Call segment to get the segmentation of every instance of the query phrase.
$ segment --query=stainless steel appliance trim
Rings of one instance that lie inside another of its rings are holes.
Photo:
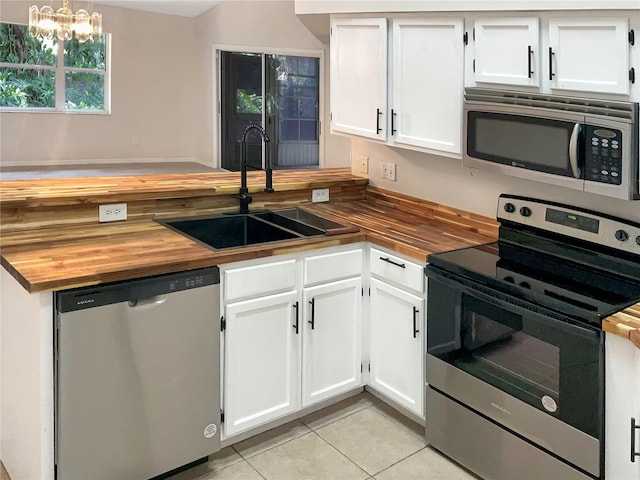
[[[560,111],[580,113],[586,115],[600,115],[605,117],[635,121],[636,115],[634,103],[628,102],[572,97],[556,95],[548,95],[532,93],[469,87],[465,89],[464,101],[488,102],[494,104],[513,105],[555,110]]]
[[[544,479],[587,480],[591,478],[518,437],[432,389],[427,387],[426,439],[428,443],[484,478],[495,480],[537,480]]]
[[[635,254],[639,254],[640,250],[633,239],[640,235],[640,227],[637,223],[618,218],[611,218],[581,209],[559,204],[509,195],[503,195],[498,198],[497,219],[511,222],[564,235],[574,239],[582,240],[609,247],[621,251]],[[599,229],[598,234],[547,221],[545,216],[547,208],[551,208],[571,214],[590,218],[599,222]],[[615,236],[616,230],[624,229],[632,240],[623,242],[616,240]],[[521,208],[527,206],[532,214],[524,218],[519,212]],[[505,206],[508,202],[514,205],[514,211],[510,213],[505,210]]]
[[[452,366],[433,355],[427,354],[427,364],[426,373],[427,383],[510,429],[520,434],[546,449],[556,454],[597,477],[600,473],[600,441],[565,423],[466,373]]]

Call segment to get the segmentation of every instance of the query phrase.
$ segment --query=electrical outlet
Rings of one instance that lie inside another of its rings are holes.
[[[387,180],[396,181],[396,164],[394,163],[388,162],[384,162],[382,166],[383,171],[382,172],[382,178]]]
[[[360,156],[360,163],[359,172],[363,174],[368,174],[368,168],[369,158],[366,156]]]
[[[312,202],[328,202],[329,200],[329,189],[313,189],[312,192]]]
[[[120,204],[115,204],[99,205],[99,222],[107,222],[123,220],[127,219],[127,203],[118,203]]]

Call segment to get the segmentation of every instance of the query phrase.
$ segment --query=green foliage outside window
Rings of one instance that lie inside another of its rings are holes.
[[[64,67],[63,74],[57,66],[58,39],[44,40],[30,36],[25,25],[0,23],[0,107],[19,108],[56,108],[56,75],[63,75],[65,95],[64,110],[104,110],[105,106],[104,90],[105,86],[106,60],[105,35],[99,43],[90,42],[80,43],[74,38],[64,43]]]

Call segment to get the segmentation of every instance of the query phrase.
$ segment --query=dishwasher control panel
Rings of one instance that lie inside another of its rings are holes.
[[[144,278],[140,279],[106,284],[89,287],[84,287],[57,292],[55,296],[57,311],[62,313],[124,302],[131,302],[136,303],[143,300],[162,295],[221,283],[218,266]]]

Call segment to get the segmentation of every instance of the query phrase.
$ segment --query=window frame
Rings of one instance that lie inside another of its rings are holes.
[[[55,105],[53,108],[45,107],[0,107],[0,112],[15,113],[15,112],[32,113],[57,114],[106,115],[111,115],[111,34],[102,32],[105,38],[105,58],[104,81],[104,109],[99,110],[95,109],[66,109],[66,75],[68,72],[91,73],[102,72],[97,69],[70,67],[65,66],[64,61],[64,48],[60,49],[63,53],[56,55],[57,63],[55,66],[40,65],[18,64],[4,62],[0,62],[0,67],[19,68],[34,70],[46,70],[54,72],[55,84]],[[27,26],[29,25],[17,22],[3,22],[0,23]]]
[[[318,169],[324,168],[324,130],[323,126],[325,111],[325,51],[321,49],[304,49],[278,48],[244,45],[214,44],[212,48],[213,56],[213,81],[212,90],[213,132],[212,139],[213,167],[221,168],[222,151],[221,130],[222,123],[221,94],[222,83],[221,72],[221,51],[240,53],[253,53],[263,55],[276,55],[310,57],[318,58],[319,64],[318,75],[319,79],[318,104],[318,152],[319,158]],[[265,125],[265,111],[263,107],[261,122]],[[263,91],[265,90],[264,68],[262,81]],[[263,159],[264,157],[264,144],[263,146]]]

